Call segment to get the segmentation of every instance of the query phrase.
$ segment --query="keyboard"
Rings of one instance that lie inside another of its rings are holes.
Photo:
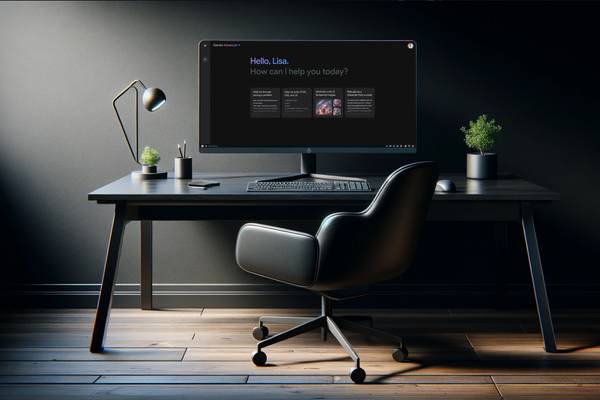
[[[335,181],[275,181],[253,182],[249,182],[247,186],[247,192],[367,192],[372,191],[367,181],[333,180]]]

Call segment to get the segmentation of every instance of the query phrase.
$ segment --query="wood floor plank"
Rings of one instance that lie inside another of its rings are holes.
[[[512,334],[492,333],[476,333],[468,332],[467,336],[469,340],[474,347],[494,346],[506,346],[510,345],[525,346],[538,346],[542,340],[540,332],[530,333],[516,333]],[[600,345],[600,335],[581,332],[583,333],[562,333],[557,336],[557,341],[560,347],[569,346],[588,346],[592,347]]]
[[[111,323],[118,323],[122,321],[134,323],[140,322],[144,323],[148,323],[164,321],[175,323],[197,323],[201,317],[203,312],[203,308],[163,309],[144,310],[129,308],[115,308],[111,310]],[[34,310],[6,312],[0,314],[0,324],[15,322],[28,323],[93,323],[95,316],[95,309],[44,309],[42,310]]]
[[[448,327],[448,323],[451,317],[448,310],[413,310],[391,309],[340,309],[336,311],[336,315],[342,317],[350,315],[354,316],[359,315],[372,317],[376,324],[387,324],[392,323],[397,326],[402,328],[409,329],[414,326],[422,326],[425,324],[430,324],[438,321]],[[244,323],[254,326],[258,321],[259,316],[298,316],[315,317],[320,314],[320,309],[286,309],[275,308],[271,309],[204,309],[202,316],[202,320],[217,323]]]
[[[498,384],[497,388],[505,400],[546,399],[576,399],[597,400],[600,396],[600,385],[596,384]]]
[[[304,308],[300,309],[286,308],[205,308],[202,313],[202,318],[216,318],[241,319],[256,318],[267,315],[298,316],[316,316],[320,314],[320,308]],[[413,320],[421,318],[426,319],[430,319],[434,317],[445,318],[451,316],[451,311],[447,309],[410,309],[388,308],[384,309],[380,308],[349,309],[343,308],[339,308],[335,310],[335,314],[340,316],[355,315],[369,315],[375,318],[389,318],[400,319],[405,318]]]
[[[249,333],[250,329],[242,331],[229,330],[225,325],[221,330],[206,332],[193,332],[189,331],[177,332],[143,331],[121,332],[114,330],[109,326],[106,342],[106,347],[222,347],[233,346],[246,347],[255,345],[256,341]],[[78,333],[63,332],[48,332],[0,334],[0,348],[83,347],[88,346],[90,340],[91,330]],[[405,338],[411,347],[420,346],[449,348],[454,349],[459,348],[463,349],[471,347],[464,334],[440,334],[414,337],[409,335]],[[336,347],[340,346],[332,337],[326,342],[321,341],[319,334],[315,331],[287,341],[283,344],[288,347],[321,347],[325,346]],[[365,346],[380,345],[379,342],[363,335],[348,333],[348,339],[356,346]]]
[[[3,362],[0,366],[0,375],[19,375],[32,374],[45,375],[50,374],[71,375],[86,374],[109,375],[257,375],[288,375],[292,374],[305,375],[344,375],[352,365],[350,360],[294,363],[285,363],[269,364],[263,367],[257,367],[249,360],[244,362],[198,362],[194,361],[178,362],[138,362],[122,361],[118,362],[106,361],[82,362]],[[411,366],[407,364],[400,364],[392,362],[363,363],[363,367],[370,373],[377,374],[385,374],[405,371]]]
[[[600,363],[600,351],[589,349],[582,349],[575,351],[552,353],[546,353],[541,345],[539,349],[525,348],[527,349],[513,347],[509,349],[504,348],[478,347],[475,350],[478,357],[483,360],[511,360],[516,361],[520,359],[525,360],[595,360]]]
[[[181,361],[186,350],[185,348],[108,348],[102,353],[91,353],[88,348],[28,348],[24,349],[18,348],[13,349],[0,349],[0,360],[7,361],[97,361],[101,360],[118,361],[124,360],[133,361]]]
[[[0,384],[90,384],[95,382],[100,377],[96,375],[6,375],[4,376],[0,376]],[[1,392],[0,397],[1,399]]]
[[[314,375],[253,375],[248,377],[247,384],[287,384],[285,385],[294,384],[332,384],[334,380],[332,376],[326,375],[322,376]]]
[[[341,317],[348,315],[359,315],[372,317],[376,327],[385,330],[389,330],[395,333],[404,334],[429,333],[444,331],[448,333],[462,333],[467,329],[471,329],[476,332],[496,332],[500,331],[513,332],[523,332],[520,322],[509,319],[487,318],[486,320],[465,318],[457,324],[456,317],[451,316],[447,311],[441,312],[430,312],[424,309],[419,312],[404,312],[396,310],[341,310],[335,314]],[[250,328],[257,325],[258,317],[262,315],[299,316],[316,317],[319,311],[276,309],[254,309],[246,310],[239,315],[230,310],[206,309],[203,315],[203,320],[211,326],[221,323],[236,324],[243,324]],[[280,327],[286,329],[292,326],[283,324],[279,325],[273,325],[273,327]]]
[[[400,383],[405,384],[492,384],[494,382],[490,376],[480,375],[396,375],[392,376],[384,375],[368,375],[365,381],[366,383],[389,384],[396,384]],[[351,384],[352,382],[348,375],[343,375],[341,376],[333,376],[334,383],[338,384]]]
[[[572,319],[553,321],[553,324],[557,332],[568,332],[593,333],[597,335],[600,333],[600,321],[598,320],[582,318],[583,319],[577,320]],[[522,324],[524,332],[537,333],[539,329],[539,325],[538,325],[535,320]]]
[[[0,364],[0,375],[21,375],[36,374],[75,375],[79,374],[94,375],[203,375],[211,374],[220,375],[291,375],[295,374],[310,375],[345,375],[352,364],[350,360],[286,362],[273,359],[265,367],[256,367],[250,361],[212,362],[190,361],[177,362],[165,361],[158,362],[144,361],[82,361],[8,361]],[[361,366],[371,375],[396,375],[405,374],[420,375],[427,374],[450,375],[514,375],[517,370],[520,374],[537,375],[592,375],[600,373],[600,367],[596,361],[560,361],[549,363],[545,361],[539,362],[481,362],[468,360],[463,362],[431,363],[403,362],[387,361],[361,362]]]
[[[91,327],[89,332],[76,334],[55,332],[45,333],[0,334],[0,348],[38,348],[61,347],[85,347],[89,346],[91,335]],[[164,334],[157,332],[140,332],[139,334],[123,335],[118,335],[112,334],[112,330],[109,328],[105,344],[108,347],[187,347],[194,344],[193,340],[194,332],[179,332]]]
[[[347,354],[340,346],[334,347],[330,346],[322,347],[317,344],[312,348],[271,347],[266,351],[271,359],[280,362],[293,362],[339,360],[349,359]],[[249,347],[223,348],[212,347],[202,348],[189,348],[185,354],[184,361],[248,361],[252,353],[256,350],[256,346]],[[476,354],[470,349],[436,349],[418,348],[409,346],[410,358],[422,361],[424,360],[431,361],[474,360],[478,359]],[[386,346],[371,346],[367,347],[353,347],[360,356],[362,361],[391,361],[394,347]]]
[[[464,349],[469,349],[472,347],[464,334],[453,334],[445,334],[409,335],[405,337],[408,346],[412,348],[436,348],[449,350]],[[216,334],[197,333],[189,347],[250,347],[256,345],[256,340],[248,333],[241,333],[229,332],[224,330]],[[285,341],[280,345],[284,347],[297,348],[307,347],[316,348],[321,348],[326,347],[339,348],[339,343],[331,336],[327,341],[323,342],[318,331],[313,331]],[[346,332],[349,341],[356,347],[382,346],[381,342],[363,335]],[[281,331],[276,330],[273,334]]]
[[[110,330],[117,334],[126,335],[132,335],[138,333],[159,333],[163,335],[188,331],[193,332],[203,329],[209,328],[213,330],[222,329],[222,327],[217,327],[200,322],[190,323],[171,323],[167,322],[153,323],[145,321],[120,323],[111,320],[110,326]],[[0,333],[6,334],[26,332],[31,333],[61,333],[84,334],[89,333],[91,323],[9,323],[5,324],[0,324]],[[229,328],[242,332],[248,332],[250,328],[249,324],[228,324]]]
[[[8,385],[0,386],[0,390],[3,394],[3,400],[29,400],[33,398],[40,400],[89,399],[99,400],[140,398],[191,400],[216,399],[224,400],[235,399],[245,400],[252,399],[270,400],[291,399],[328,399],[341,400],[374,399],[430,399],[434,398],[455,399],[500,399],[494,385],[488,384],[447,385],[435,384],[359,385],[267,385],[263,384],[247,385],[106,385],[37,385],[33,386],[17,385]]]
[[[249,377],[245,375],[160,375],[146,375],[142,376],[136,375],[109,375],[102,376],[94,383],[101,384],[245,384]]]
[[[598,375],[550,375],[546,376],[542,375],[500,375],[491,377],[496,384],[600,384],[600,374]]]

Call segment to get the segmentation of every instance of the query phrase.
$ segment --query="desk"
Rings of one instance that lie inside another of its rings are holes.
[[[143,310],[152,308],[152,220],[245,220],[276,219],[321,219],[327,214],[337,211],[359,211],[369,203],[386,176],[371,175],[362,177],[368,179],[374,191],[369,193],[249,193],[244,190],[248,181],[273,177],[279,175],[224,174],[202,174],[193,177],[217,180],[221,182],[220,186],[204,190],[187,186],[188,181],[169,178],[165,180],[135,181],[128,175],[88,194],[88,200],[114,205],[114,214],[105,262],[104,271],[90,347],[90,352],[101,352],[109,316],[120,250],[125,226],[130,221],[141,221],[141,302]],[[435,193],[427,219],[431,221],[487,221],[502,222],[517,221],[522,225],[544,346],[547,352],[556,352],[555,338],[533,218],[533,206],[559,200],[558,194],[520,178],[508,177],[487,181],[467,180],[464,176],[447,174],[440,177],[452,179],[456,183],[457,193]]]

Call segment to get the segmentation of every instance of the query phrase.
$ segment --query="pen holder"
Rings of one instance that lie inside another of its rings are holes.
[[[174,159],[174,174],[176,179],[192,179],[192,158],[184,158],[178,157]]]

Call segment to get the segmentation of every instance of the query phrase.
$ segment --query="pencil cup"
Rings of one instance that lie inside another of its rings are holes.
[[[178,157],[174,159],[174,173],[176,179],[192,179],[192,158],[184,158]]]

